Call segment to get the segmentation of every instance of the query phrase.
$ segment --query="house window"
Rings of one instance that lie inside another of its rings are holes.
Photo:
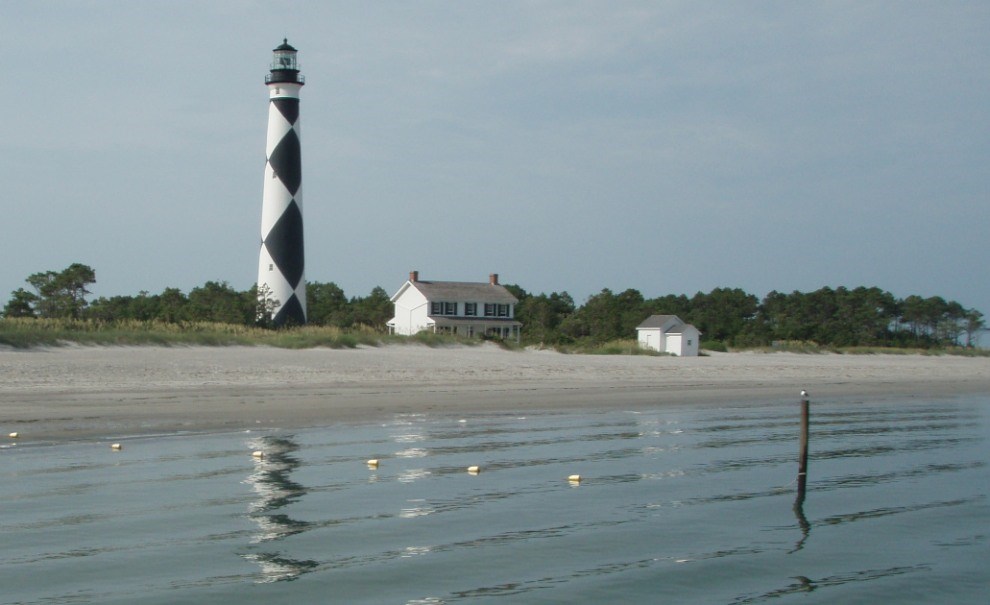
[[[477,316],[477,303],[465,303],[464,310],[464,316]]]
[[[692,339],[688,339],[687,341],[687,345],[690,346],[692,345]]]
[[[452,316],[457,315],[457,309],[458,303],[452,302],[436,301],[438,302],[431,302],[431,310],[430,314],[435,316],[440,315],[445,315]]]
[[[484,310],[485,317],[509,317],[510,305],[506,304],[485,303]]]

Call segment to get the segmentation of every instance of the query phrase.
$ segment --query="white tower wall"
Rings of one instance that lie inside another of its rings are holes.
[[[258,268],[258,282],[259,298],[268,301],[268,309],[262,311],[262,316],[268,316],[276,326],[306,323],[306,286],[304,276],[301,155],[299,130],[299,95],[303,82],[295,63],[295,50],[285,42],[274,50],[275,57],[270,75],[266,79],[270,94],[261,226],[261,245]]]

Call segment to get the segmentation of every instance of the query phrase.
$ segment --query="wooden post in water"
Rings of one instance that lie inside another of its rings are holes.
[[[798,490],[793,509],[802,532],[802,536],[790,553],[796,552],[802,549],[810,535],[811,526],[806,517],[803,509],[803,505],[805,501],[807,472],[809,432],[809,399],[807,391],[801,390],[801,412],[799,458]]]
[[[798,488],[799,497],[802,501],[805,493],[806,485],[808,462],[809,421],[809,399],[806,391],[801,391],[801,415],[800,434],[799,457]]]

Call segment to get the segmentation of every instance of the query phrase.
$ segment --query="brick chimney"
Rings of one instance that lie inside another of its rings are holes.
[[[410,271],[409,276],[409,281],[412,282],[418,282],[419,280],[419,272],[414,270],[415,271]]]
[[[495,285],[499,285],[499,277],[497,273],[491,273],[489,276],[489,284],[494,286]]]

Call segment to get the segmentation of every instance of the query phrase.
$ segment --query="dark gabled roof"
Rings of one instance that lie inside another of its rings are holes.
[[[665,332],[669,334],[683,334],[686,328],[690,327],[698,330],[694,326],[685,322],[675,315],[651,315],[635,328],[638,329],[662,329],[668,325],[670,326]]]
[[[642,323],[637,326],[637,329],[642,328],[663,328],[671,319],[676,320],[677,324],[684,324],[676,315],[652,315],[645,319]]]
[[[504,286],[481,282],[416,281],[410,283],[430,301],[467,302],[485,302],[489,303],[516,304],[519,300],[509,292]]]

